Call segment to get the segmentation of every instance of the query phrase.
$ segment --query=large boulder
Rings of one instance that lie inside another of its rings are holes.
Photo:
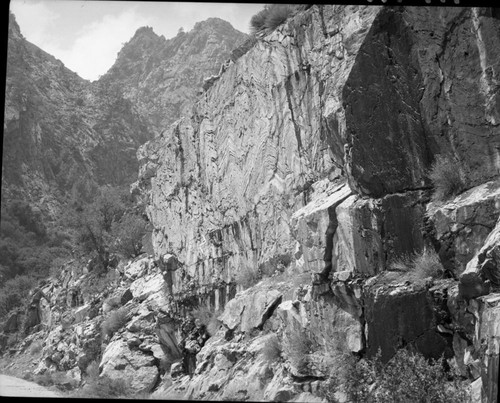
[[[303,255],[305,271],[317,273],[323,277],[327,276],[333,265],[332,260],[336,258],[332,251],[334,242],[334,235],[338,225],[335,212],[335,208],[343,201],[353,193],[350,189],[344,182],[336,183],[331,183],[327,180],[316,184],[313,186],[319,189],[311,196],[312,200],[305,206],[294,213],[291,218],[292,234],[301,246],[301,252]]]
[[[469,262],[482,248],[488,236],[495,226],[500,213],[500,180],[485,183],[471,189],[446,202],[432,202],[428,204],[426,213],[434,227],[434,235],[440,246],[439,254],[445,268],[454,272],[458,276],[465,270]]]
[[[475,344],[476,350],[482,352],[481,357],[482,401],[493,402],[498,399],[499,387],[498,379],[500,368],[500,292],[479,298],[479,306],[478,313],[479,321],[477,325],[478,336],[475,340]]]
[[[155,364],[155,359],[153,355],[143,353],[137,349],[131,350],[126,341],[122,339],[112,341],[106,348],[100,362],[101,375],[106,375],[113,379],[127,379],[132,390],[137,393],[144,392],[149,393],[155,385],[158,379],[159,371]]]
[[[492,178],[499,170],[497,151],[500,141],[496,126],[500,120],[500,111],[498,105],[498,89],[492,82],[498,74],[500,62],[498,22],[490,10],[453,8],[430,8],[408,7],[402,9],[387,7],[377,14],[364,40],[343,90],[346,126],[346,138],[345,163],[351,188],[362,194],[376,197],[429,186],[427,171],[435,154],[446,152],[456,154],[464,168],[486,173]]]
[[[229,302],[226,306],[224,312],[218,319],[230,330],[240,330],[243,332],[247,332],[253,329],[261,328],[269,317],[273,314],[274,310],[278,305],[283,297],[281,292],[269,286],[257,286],[244,291]]]
[[[445,352],[447,356],[451,357],[451,350],[445,337],[438,332],[437,323],[434,311],[434,304],[428,292],[428,286],[425,280],[420,280],[412,283],[408,281],[401,281],[396,273],[385,273],[369,280],[365,285],[363,298],[365,302],[364,310],[366,323],[367,344],[366,349],[368,356],[375,356],[380,348],[381,358],[385,363],[393,356],[398,349],[411,344],[426,357],[437,359]]]
[[[333,272],[350,271],[363,276],[372,276],[384,270],[388,261],[406,254],[410,254],[422,250],[424,242],[420,228],[424,218],[424,210],[421,204],[422,192],[416,191],[403,194],[389,195],[379,199],[363,198],[356,195],[350,196],[336,207],[335,212],[338,223],[338,227],[334,236],[333,253],[334,257]]]
[[[459,288],[461,296],[468,299],[487,294],[489,293],[491,288],[497,289],[500,288],[500,218],[495,227],[485,240],[484,244],[475,256],[468,263],[466,269],[460,276]]]

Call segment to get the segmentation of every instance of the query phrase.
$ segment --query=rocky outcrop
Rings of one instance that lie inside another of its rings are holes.
[[[383,362],[389,361],[399,347],[409,347],[432,359],[443,356],[473,383],[475,400],[494,401],[498,392],[498,301],[497,290],[498,180],[485,182],[498,171],[497,111],[498,20],[484,9],[314,6],[298,13],[267,36],[260,37],[208,85],[191,112],[138,150],[140,173],[132,191],[148,203],[147,212],[151,222],[154,256],[142,256],[114,271],[110,292],[99,291],[99,311],[91,318],[93,296],[85,296],[83,301],[67,296],[69,283],[86,284],[93,275],[65,274],[61,293],[67,312],[53,322],[62,328],[54,333],[49,365],[72,366],[70,353],[80,356],[79,344],[61,343],[60,333],[87,323],[104,324],[116,314],[125,312],[122,326],[104,333],[101,372],[113,378],[131,377],[135,391],[152,391],[157,397],[220,400],[298,400],[323,395],[333,369],[340,365],[337,354],[371,358],[380,350]],[[476,177],[478,184],[449,202],[432,202],[428,169],[438,153],[460,157],[463,172],[488,172]],[[200,313],[201,308],[224,311],[211,321],[210,337],[199,351],[191,351],[197,365],[191,377],[183,375],[180,320]],[[144,46],[159,49],[164,41],[147,29],[140,31],[124,50],[113,74],[126,81],[128,68],[143,66]],[[437,252],[446,271],[427,276],[426,268],[402,264],[423,253]],[[241,284],[241,274],[252,273],[253,284]],[[124,95],[140,101],[141,93],[130,90]],[[141,74],[130,75],[130,80],[140,80]]]
[[[467,299],[473,298],[487,294],[492,290],[498,290],[500,287],[499,255],[500,241],[500,221],[490,233],[478,253],[469,262],[465,271],[461,274],[459,283],[461,295]]]
[[[173,293],[180,289],[186,278],[195,279],[200,286],[216,282],[231,283],[236,275],[236,268],[262,265],[279,255],[290,255],[295,252],[295,241],[291,235],[290,220],[291,214],[307,203],[312,184],[320,179],[338,177],[340,172],[329,151],[329,139],[318,116],[330,115],[339,103],[338,90],[347,79],[357,51],[378,8],[353,8],[346,11],[316,7],[313,11],[296,16],[297,20],[283,27],[259,42],[226,71],[196,106],[196,113],[192,120],[182,120],[174,125],[170,133],[147,144],[138,152],[143,162],[138,183],[145,190],[150,187],[150,202],[148,214],[154,226],[153,243],[157,254],[172,253],[182,263],[173,276]],[[342,37],[349,42],[348,56],[341,59],[334,55]],[[357,23],[349,25],[342,23],[347,14]],[[166,228],[185,228],[180,232],[170,232]]]
[[[489,178],[499,174],[497,151],[499,138],[497,128],[500,110],[498,102],[491,97],[496,92],[491,85],[493,77],[498,77],[498,49],[492,43],[498,43],[499,37],[494,27],[496,23],[491,10],[479,9],[409,8],[403,9],[384,8],[372,24],[343,91],[343,97],[346,114],[345,161],[351,187],[361,193],[377,197],[386,194],[429,186],[426,171],[435,154],[452,153],[462,161],[463,169],[478,173],[487,171]]]
[[[264,325],[260,324],[270,301],[261,281],[253,288],[229,296],[222,319],[225,330],[244,329],[243,334],[269,329],[283,337],[286,328],[310,334],[314,348],[324,351],[334,345],[357,354],[371,356],[381,349],[384,362],[390,359],[398,347],[412,346],[429,357],[452,356],[474,381],[481,369],[479,350],[469,347],[476,336],[469,331],[487,319],[469,314],[456,281],[469,261],[479,252],[498,219],[496,182],[483,183],[499,174],[496,89],[492,84],[498,74],[498,22],[489,9],[402,8],[314,6],[297,14],[257,43],[210,83],[193,109],[193,117],[180,119],[166,133],[143,146],[137,153],[142,165],[134,191],[148,199],[147,213],[154,227],[152,239],[157,259],[166,254],[175,256],[177,264],[170,277],[173,300],[184,301],[190,293],[195,299],[213,286],[229,287],[236,282],[239,272],[257,269],[265,281],[275,281],[269,272],[281,270],[291,286]],[[431,203],[432,184],[427,176],[432,163],[440,153],[460,159],[460,169],[469,175],[471,190],[444,204]],[[387,272],[393,262],[425,251],[438,251],[448,279],[410,279],[402,273]],[[214,386],[211,394],[204,374],[217,374],[212,361],[198,365],[195,387],[186,380],[176,380],[170,390],[189,390],[189,397],[221,397],[230,386]],[[288,369],[295,382],[325,381],[324,363],[313,353],[307,354],[307,365]],[[282,395],[292,399],[291,389],[284,388]],[[258,307],[256,317],[244,307]]]
[[[500,210],[500,184],[498,180],[489,182],[471,189],[447,202],[433,202],[428,204],[426,213],[433,225],[433,235],[439,244],[439,253],[445,267],[453,271],[455,276],[459,276],[466,268],[470,261],[479,251],[489,234],[495,226]]]

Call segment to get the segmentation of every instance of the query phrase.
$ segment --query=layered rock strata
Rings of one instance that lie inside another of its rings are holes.
[[[259,41],[215,80],[195,105],[193,118],[178,120],[171,130],[138,150],[141,167],[135,190],[149,200],[148,215],[154,227],[152,237],[156,258],[172,254],[179,262],[171,275],[173,303],[184,301],[187,292],[196,303],[210,286],[235,284],[240,272],[256,270],[268,281],[269,265],[295,279],[294,289],[284,294],[276,312],[283,312],[277,325],[272,314],[268,319],[270,329],[303,328],[321,350],[331,343],[361,355],[373,355],[380,347],[384,362],[392,357],[397,347],[412,346],[429,357],[453,357],[465,374],[482,386],[482,400],[494,401],[495,346],[482,355],[473,329],[484,327],[483,334],[497,334],[487,313],[470,314],[470,303],[459,290],[466,281],[467,273],[456,281],[474,255],[479,252],[498,219],[497,182],[486,182],[499,174],[498,87],[492,84],[498,80],[498,20],[490,9],[434,8],[396,8],[315,6],[298,14]],[[430,203],[432,186],[427,173],[438,154],[461,160],[459,169],[469,178],[470,191],[445,204]],[[399,258],[433,249],[437,251],[449,279],[440,283],[430,278],[419,280],[386,270]],[[222,318],[226,329],[234,329],[237,318],[250,314],[242,310],[244,293],[238,293]],[[290,368],[294,382],[326,380],[313,353],[306,373]],[[483,270],[484,255],[465,272],[487,272],[495,263],[492,256]],[[190,389],[189,396],[208,397],[208,385],[199,396],[183,381],[176,386]],[[242,331],[251,338],[253,325]],[[201,380],[207,366],[199,366]],[[256,305],[267,306],[267,296]],[[491,291],[484,288],[472,298]]]

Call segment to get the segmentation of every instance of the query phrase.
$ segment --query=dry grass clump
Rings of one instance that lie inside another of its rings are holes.
[[[86,398],[109,399],[130,397],[132,393],[128,384],[124,379],[114,379],[107,376],[99,376],[99,366],[97,362],[93,361],[87,366],[86,371],[87,377],[85,381],[85,385],[79,390],[72,394],[72,398]]]
[[[439,201],[445,200],[452,196],[458,195],[460,193],[465,190],[466,186],[465,179],[461,172],[460,163],[452,157],[448,156],[438,155],[435,161],[432,165],[429,173],[429,177],[433,183],[434,189],[433,199]]]
[[[283,254],[277,255],[262,263],[257,268],[253,267],[247,267],[237,273],[235,279],[236,283],[246,289],[254,285],[264,278],[274,279],[274,281],[280,281],[284,278],[286,278],[285,271],[290,265],[292,261],[291,254]]]
[[[413,255],[404,255],[393,261],[389,267],[389,271],[395,271],[403,273],[413,279],[436,278],[442,277],[444,273],[444,268],[440,261],[438,254],[433,250],[425,249],[421,252]]]
[[[275,362],[281,358],[282,351],[282,347],[281,343],[279,339],[276,335],[269,338],[261,351],[263,358],[267,361],[271,362]]]
[[[103,335],[110,337],[118,330],[122,328],[126,324],[128,320],[127,315],[127,310],[123,307],[111,312],[107,319],[103,322],[102,327],[102,331]]]
[[[41,352],[43,348],[43,343],[41,340],[37,340],[33,342],[29,348],[29,352],[31,355],[35,355]]]
[[[398,351],[390,361],[384,364],[381,360],[380,353],[371,359],[358,359],[351,355],[344,354],[342,365],[333,367],[322,394],[329,400],[335,401],[335,392],[342,390],[347,396],[350,401],[375,403],[390,402],[441,402],[446,403],[470,401],[466,384],[455,371],[445,372],[442,358],[435,361],[428,361],[420,354],[403,349]]]
[[[312,345],[312,341],[304,330],[293,331],[291,330],[286,332],[283,344],[283,351],[288,358],[291,364],[301,372],[306,371],[309,363],[309,354],[311,353]]]
[[[296,5],[284,4],[272,4],[264,6],[264,9],[253,16],[250,21],[250,30],[253,35],[260,32],[269,33],[271,32],[284,22],[293,14],[296,9]]]
[[[63,371],[55,371],[53,372],[47,371],[40,375],[36,375],[33,377],[33,381],[42,386],[48,387],[55,386],[60,389],[64,390],[68,390],[76,388],[78,386],[78,382],[74,379],[69,376]]]
[[[246,289],[258,283],[261,277],[257,268],[253,267],[246,267],[239,271],[236,275],[235,279],[236,283]]]
[[[221,327],[221,323],[218,319],[222,312],[220,310],[218,311],[212,310],[206,307],[200,307],[190,312],[194,319],[199,319],[203,325],[205,325],[208,332],[212,337],[217,331]]]

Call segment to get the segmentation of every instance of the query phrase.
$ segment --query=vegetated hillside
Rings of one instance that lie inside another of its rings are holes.
[[[63,63],[26,40],[22,35],[14,16],[10,13],[9,28],[2,169],[2,193],[1,272],[5,280],[17,274],[29,274],[28,262],[37,261],[36,267],[44,270],[33,270],[30,274],[46,273],[53,258],[63,256],[47,252],[50,248],[59,247],[65,242],[65,256],[79,245],[71,245],[70,217],[94,200],[105,186],[126,188],[137,179],[139,165],[136,156],[138,146],[152,138],[160,128],[150,115],[155,109],[150,103],[161,98],[163,103],[182,104],[193,97],[204,77],[220,69],[220,61],[228,58],[233,45],[244,36],[222,20],[214,19],[199,23],[192,31],[178,35],[174,41],[157,36],[150,28],[140,28],[119,54],[115,65],[103,79],[90,83],[65,67]],[[175,72],[175,82],[159,79],[157,73],[164,68]],[[161,108],[162,122],[177,120],[179,111],[169,111]],[[136,95],[136,88],[146,91]],[[155,91],[154,97],[148,95],[148,91]],[[150,75],[150,68],[157,72]]]
[[[115,93],[105,92],[99,84],[92,84],[64,67],[63,63],[27,41],[23,38],[13,15],[11,14],[9,31],[3,151],[2,197],[6,200],[20,199],[39,207],[45,215],[54,217],[60,212],[56,209],[67,198],[90,200],[98,185],[128,185],[136,177],[137,166],[135,155],[137,147],[152,137],[147,121],[139,115],[132,103]]]
[[[152,397],[219,400],[322,401],[455,401],[493,402],[498,399],[498,354],[500,311],[500,171],[496,151],[500,141],[498,129],[499,21],[496,10],[479,8],[374,7],[317,5],[292,12],[271,5],[262,26],[267,28],[207,86],[190,113],[138,150],[140,172],[132,191],[147,203],[146,211],[152,226],[152,249],[131,261],[112,255],[101,268],[71,260],[49,281],[30,300],[37,309],[12,313],[3,324],[4,335],[0,339],[10,370],[29,356],[38,365],[24,377],[79,390],[79,396],[113,397],[154,392]],[[14,340],[20,328],[27,332],[21,343]],[[158,40],[144,29],[153,44]]]
[[[135,154],[138,147],[179,117],[183,105],[194,98],[205,77],[219,71],[221,63],[229,57],[232,49],[246,37],[225,21],[213,19],[198,23],[190,32],[180,34],[170,40],[158,36],[148,27],[140,28],[119,53],[115,64],[106,75],[96,82],[90,83],[69,70],[58,60],[24,39],[11,13],[9,32],[3,154],[2,196],[8,199],[18,198],[39,206],[44,213],[54,216],[57,204],[66,197],[89,200],[98,185],[128,185],[137,179],[138,166]]]
[[[169,125],[182,116],[191,114],[190,108],[202,86],[204,79],[219,72],[221,65],[229,59],[232,51],[246,39],[247,35],[236,30],[226,21],[216,18],[210,18],[205,21],[196,23],[193,29],[188,32],[180,30],[176,37],[169,39],[156,35],[150,27],[144,27],[138,30],[132,39],[124,45],[111,69],[98,82],[119,92],[137,106],[143,116],[147,118],[154,128],[159,133],[167,129]]]

